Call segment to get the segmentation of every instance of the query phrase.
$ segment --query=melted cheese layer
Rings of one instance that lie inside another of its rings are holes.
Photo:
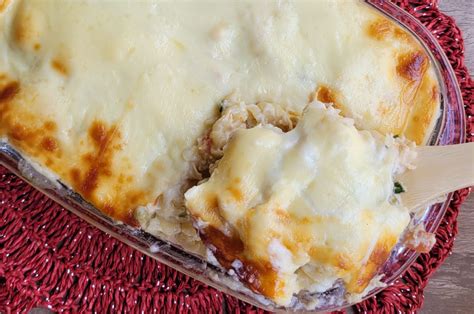
[[[358,2],[308,1],[214,1],[101,1],[11,0],[0,8],[0,134],[7,137],[15,146],[52,171],[101,209],[117,218],[134,223],[129,209],[151,202],[188,177],[190,166],[183,154],[203,131],[206,120],[215,116],[217,103],[231,92],[247,103],[266,101],[284,104],[299,113],[309,97],[332,102],[349,116],[354,117],[358,126],[398,134],[404,133],[419,143],[424,141],[436,116],[438,105],[437,84],[426,54],[410,35],[363,4]]]
[[[353,117],[359,127],[405,135],[419,143],[425,140],[437,115],[439,104],[438,87],[432,66],[422,48],[409,34],[364,4],[354,1],[108,1],[11,0],[0,6],[0,135],[38,163],[50,170],[97,207],[116,218],[134,224],[132,209],[154,201],[164,194],[172,195],[190,175],[193,167],[185,155],[205,128],[205,122],[218,114],[217,103],[231,92],[247,103],[263,101],[278,103],[292,111],[301,112],[309,97],[332,102],[347,115]]]
[[[261,127],[236,131],[226,148],[223,157],[207,182],[191,189],[185,195],[187,208],[200,223],[202,236],[223,266],[234,269],[238,276],[256,291],[274,299],[278,304],[289,305],[293,294],[303,289],[322,292],[332,287],[336,279],[342,279],[348,293],[361,293],[375,274],[379,266],[384,263],[410,219],[408,211],[400,206],[392,205],[389,201],[393,194],[393,175],[398,162],[398,151],[396,147],[387,147],[382,140],[365,131],[358,131],[353,125],[351,120],[339,116],[335,109],[327,108],[321,103],[314,103],[309,105],[295,129],[287,133],[275,128]]]

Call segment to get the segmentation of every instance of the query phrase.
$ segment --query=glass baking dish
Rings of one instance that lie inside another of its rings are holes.
[[[191,277],[201,281],[215,288],[261,308],[272,311],[295,310],[299,308],[297,304],[290,308],[284,308],[276,306],[271,302],[245,288],[222,269],[211,264],[199,257],[188,253],[178,246],[153,236],[142,231],[113,220],[82,199],[79,195],[65,185],[40,172],[36,166],[30,162],[8,143],[0,140],[0,163],[75,214],[98,228],[139,251]],[[390,2],[383,0],[367,0],[367,4],[378,10],[408,30],[422,43],[435,66],[440,87],[441,107],[441,113],[428,144],[433,145],[445,145],[461,143],[465,141],[465,119],[462,98],[456,78],[446,56],[435,39],[424,26],[413,17]],[[389,284],[396,280],[412,263],[419,254],[399,243],[394,249],[389,259],[380,270],[379,274],[383,283]],[[448,195],[446,201],[428,207],[419,215],[413,219],[415,224],[424,224],[427,232],[435,232],[448,206],[452,195]],[[322,305],[316,306],[315,311],[330,311],[349,306],[349,302],[323,302]],[[329,300],[332,296],[337,295],[337,291],[330,291],[313,297]],[[380,291],[384,287],[378,287],[369,292],[363,299],[367,298]]]

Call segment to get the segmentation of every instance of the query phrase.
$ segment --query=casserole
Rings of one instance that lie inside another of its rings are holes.
[[[109,127],[106,125],[98,123],[93,125],[93,126],[90,130],[89,137],[92,141],[96,141],[94,145],[100,148],[103,142],[109,142],[109,133],[111,137],[111,135],[116,134],[113,127]],[[84,180],[80,177],[90,178],[94,178],[94,169],[92,166],[87,174],[79,174],[75,176],[79,178],[79,183],[76,188],[81,194],[87,198],[89,191],[90,187],[95,185],[87,182],[94,180]],[[44,147],[50,148],[54,151],[54,145],[52,141],[48,141],[47,138],[40,141],[45,143]],[[102,209],[108,208],[110,212],[114,213],[113,206],[104,206],[108,203],[103,203],[105,204]],[[119,214],[115,217],[126,221],[128,220],[123,218],[126,216],[120,216],[122,211],[118,210]],[[93,158],[89,161],[92,165],[97,160]],[[127,199],[133,199],[132,195],[127,197]],[[326,92],[322,94],[330,95],[330,93]],[[21,137],[21,132],[19,132],[18,137]],[[45,129],[49,129],[47,125],[45,125]],[[21,167],[25,170],[25,164]],[[99,199],[101,194],[99,190]],[[60,66],[58,68],[66,68]],[[98,202],[95,202],[97,207]],[[61,72],[67,72],[66,70]],[[70,175],[73,177],[75,175]]]

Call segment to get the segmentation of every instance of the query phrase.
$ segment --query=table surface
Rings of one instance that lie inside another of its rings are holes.
[[[474,190],[461,208],[458,218],[459,231],[452,254],[431,278],[425,290],[425,302],[421,313],[474,313]],[[455,18],[457,23],[463,32],[465,43],[466,62],[470,73],[474,73],[474,0],[440,0],[440,7],[442,11]],[[41,309],[37,308],[29,312],[38,314],[51,313],[46,309]]]
[[[458,218],[458,224],[459,230],[452,255],[446,259],[444,263],[433,276],[429,281],[425,291],[425,302],[421,313],[474,313],[474,190],[461,208]],[[455,18],[456,22],[463,32],[465,44],[465,60],[471,74],[474,74],[474,0],[440,0],[440,10]]]

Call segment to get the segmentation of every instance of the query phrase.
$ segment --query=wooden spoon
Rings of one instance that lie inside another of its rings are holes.
[[[404,206],[412,210],[428,203],[443,195],[465,187],[474,186],[474,142],[462,144],[445,146],[421,146],[416,148],[418,154],[415,163],[416,168],[413,170],[409,170],[399,176],[397,179],[402,185],[406,192],[400,194]]]

